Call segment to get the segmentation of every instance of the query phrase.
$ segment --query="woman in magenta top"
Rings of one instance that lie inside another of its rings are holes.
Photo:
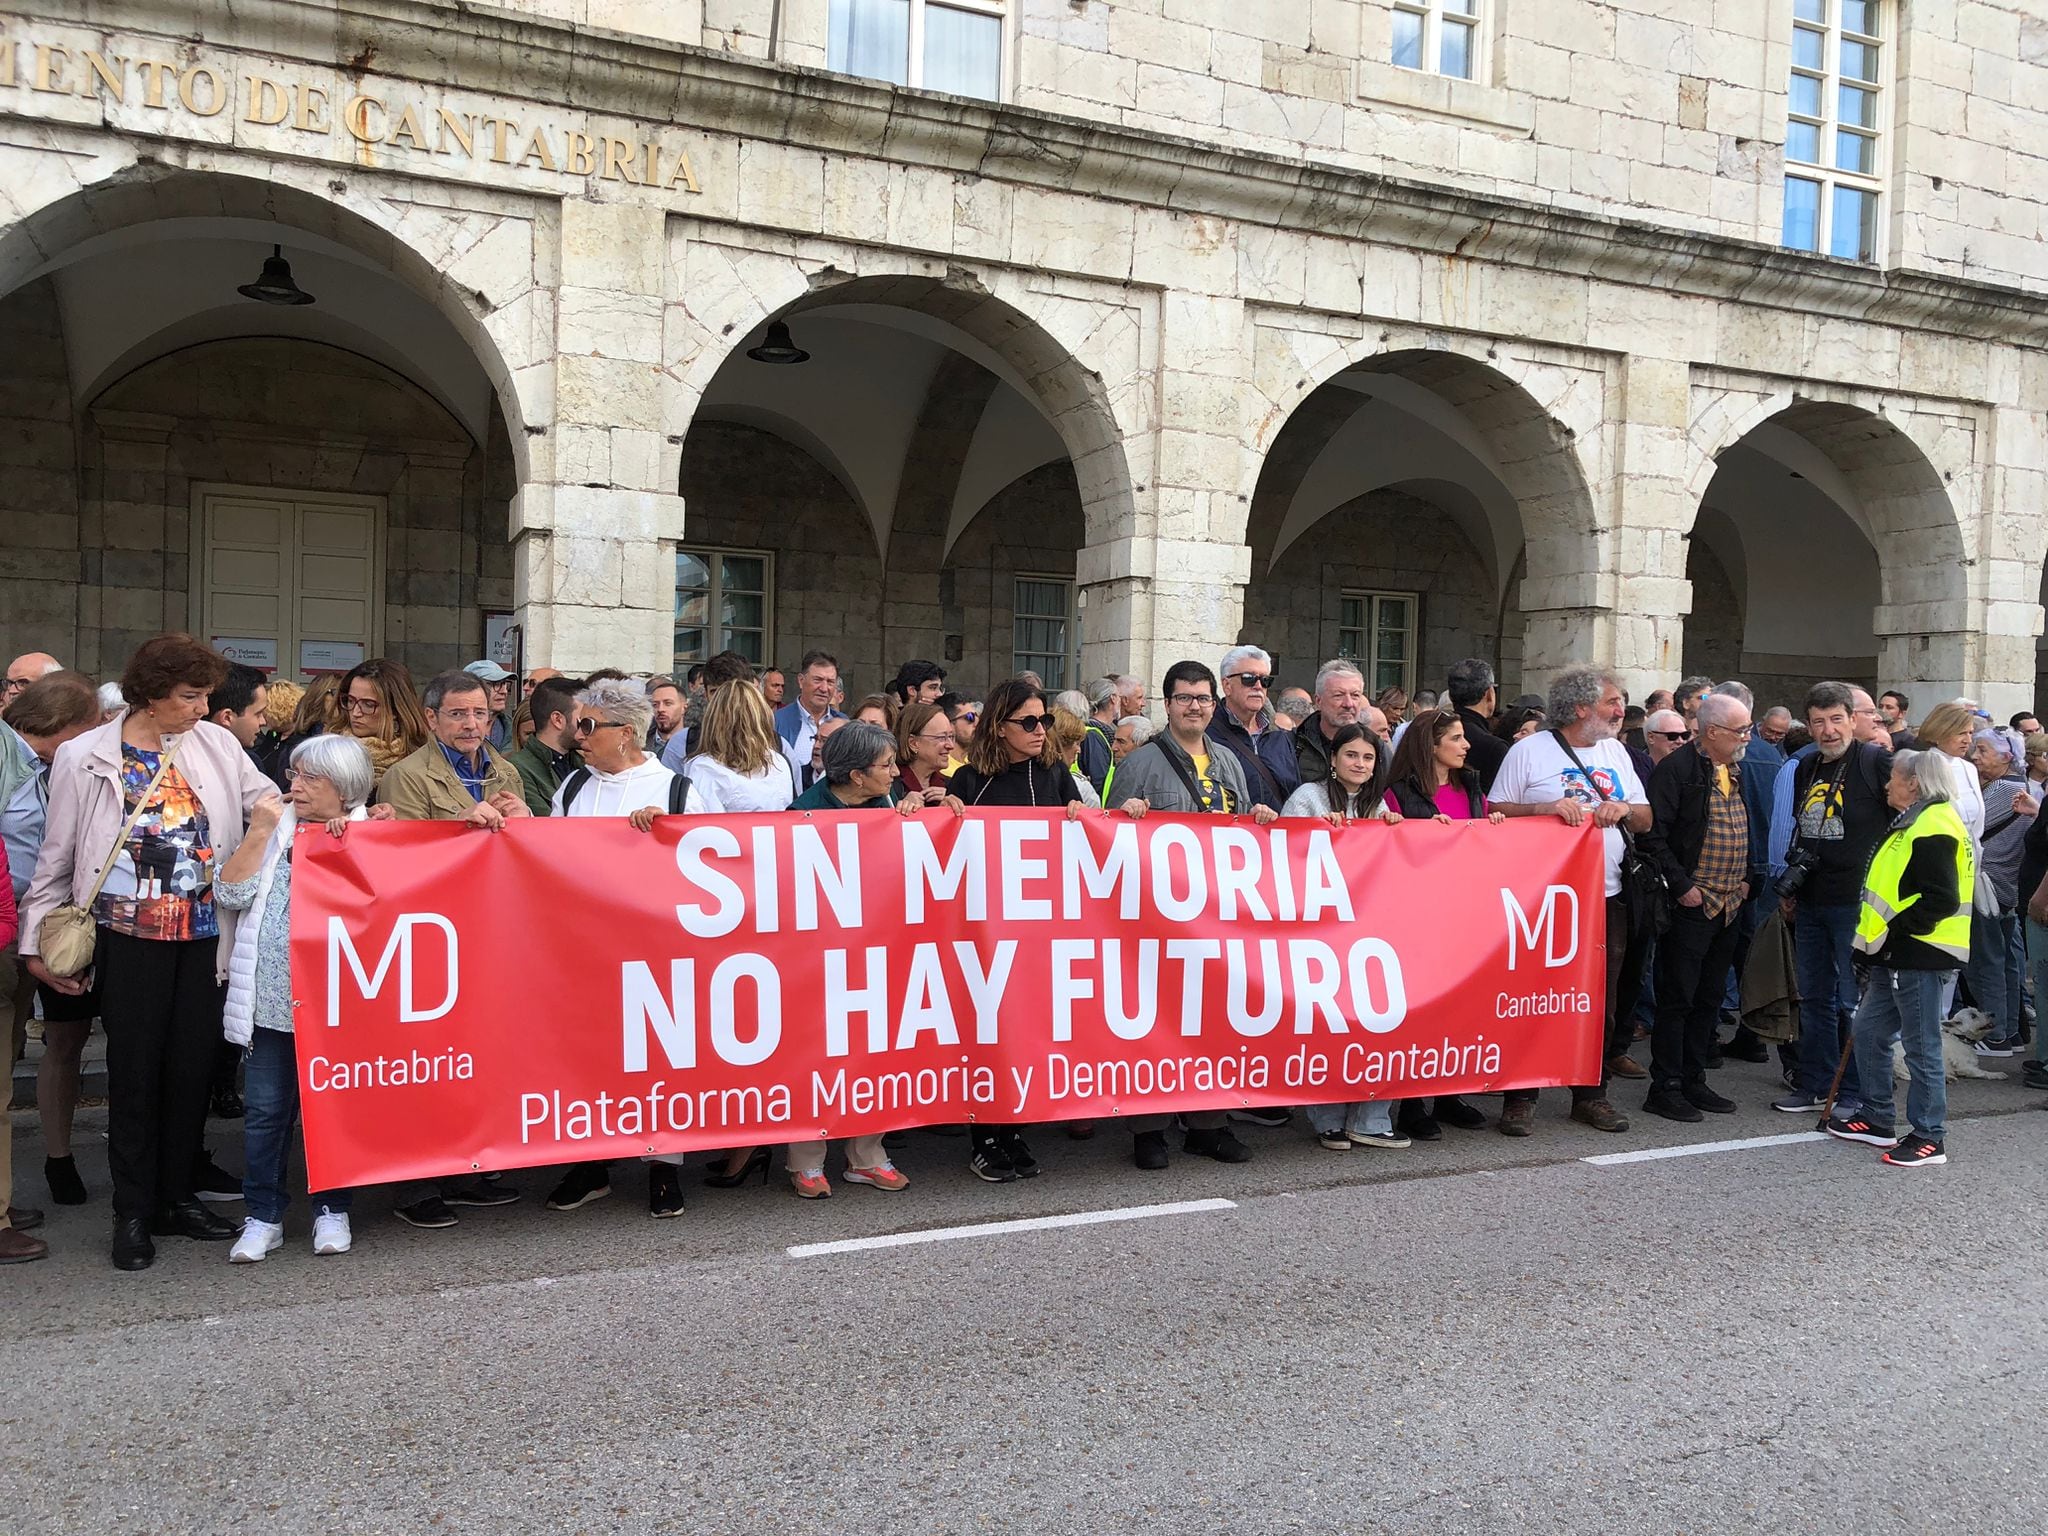
[[[1455,710],[1427,710],[1410,723],[1393,757],[1386,799],[1388,806],[1408,818],[1454,821],[1486,819],[1497,824],[1505,819],[1503,813],[1491,809],[1482,792],[1477,772],[1467,766],[1469,743],[1462,720]]]
[[[1445,822],[1486,820],[1498,824],[1506,817],[1491,809],[1482,792],[1477,773],[1466,765],[1469,744],[1462,721],[1455,710],[1437,709],[1423,712],[1408,725],[1390,767],[1386,804],[1405,818]],[[1417,1140],[1439,1139],[1441,1122],[1462,1129],[1479,1129],[1486,1123],[1483,1113],[1454,1094],[1440,1094],[1431,1099],[1404,1099],[1396,1120],[1398,1130]]]

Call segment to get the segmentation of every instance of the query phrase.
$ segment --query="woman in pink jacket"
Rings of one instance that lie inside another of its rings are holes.
[[[234,917],[213,904],[212,876],[241,843],[249,810],[274,789],[229,731],[205,721],[209,693],[226,677],[226,659],[187,634],[164,634],[144,643],[130,659],[120,684],[127,707],[117,718],[61,746],[52,766],[46,835],[21,917],[21,956],[36,980],[68,995],[84,990],[86,977],[56,977],[37,949],[41,920],[59,905],[90,901],[99,939],[94,963],[108,1043],[109,1156],[114,1208],[113,1260],[117,1268],[139,1271],[154,1262],[153,1234],[226,1241],[237,1230],[196,1203],[191,1180],[200,1155],[212,1068],[222,1033],[222,982],[232,943]],[[113,864],[96,898],[92,887],[111,851]],[[115,841],[140,801],[142,810],[116,852]]]

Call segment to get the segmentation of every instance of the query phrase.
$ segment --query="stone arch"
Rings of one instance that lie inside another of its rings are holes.
[[[1696,524],[1720,477],[1744,453],[1762,453],[1839,510],[1842,522],[1808,537],[1822,554],[1830,545],[1860,565],[1866,557],[1839,541],[1861,535],[1876,566],[1869,628],[1876,648],[1874,682],[1954,694],[1985,674],[1987,638],[1972,621],[1977,588],[1978,540],[1961,507],[1975,489],[1976,422],[1967,413],[1902,404],[1865,391],[1804,384],[1745,389],[1731,384],[1697,398],[1689,435],[1690,457],[1686,489]],[[1813,551],[1772,540],[1769,529],[1744,526],[1742,542],[1754,560],[1811,568]],[[1742,604],[1749,625],[1787,605],[1744,593]]]
[[[230,169],[204,169],[140,161],[115,166],[99,179],[54,185],[47,176],[23,176],[20,215],[0,228],[0,296],[63,265],[91,241],[179,219],[247,219],[307,232],[343,246],[423,299],[451,324],[487,377],[506,423],[518,479],[524,484],[532,474],[530,433],[547,428],[552,412],[539,404],[552,395],[533,374],[551,370],[552,353],[537,353],[531,340],[534,305],[548,300],[535,278],[532,220],[495,210],[488,197],[436,183],[433,197],[416,204],[367,193],[362,184],[333,176],[332,168],[265,161],[261,177]],[[12,156],[0,154],[0,170],[12,164]],[[466,200],[475,206],[459,209],[447,205]],[[388,192],[389,177],[375,184]]]

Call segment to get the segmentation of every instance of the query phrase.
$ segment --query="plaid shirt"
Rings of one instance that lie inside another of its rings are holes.
[[[1748,815],[1740,793],[1739,765],[1727,768],[1729,788],[1724,795],[1712,776],[1714,766],[1709,764],[1707,827],[1694,871],[1694,883],[1702,895],[1701,915],[1731,921],[1740,909],[1736,893],[1748,874]]]

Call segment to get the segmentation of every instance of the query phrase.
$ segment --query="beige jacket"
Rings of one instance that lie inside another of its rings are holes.
[[[84,902],[121,829],[126,814],[120,783],[121,732],[126,713],[60,747],[50,770],[47,830],[22,914],[21,955],[36,956],[41,919],[61,904]],[[215,872],[225,866],[243,838],[248,811],[264,797],[277,795],[276,785],[260,772],[231,732],[204,720],[189,733],[164,736],[165,747],[177,742],[174,767],[199,797],[207,816]],[[238,914],[216,907],[220,934],[216,975],[225,981]]]
[[[400,820],[460,820],[476,805],[444,755],[438,742],[430,738],[421,748],[391,766],[377,782],[376,802],[391,806]],[[514,763],[486,743],[484,748],[490,765],[484,791],[487,800],[504,791],[523,801],[523,785]]]

